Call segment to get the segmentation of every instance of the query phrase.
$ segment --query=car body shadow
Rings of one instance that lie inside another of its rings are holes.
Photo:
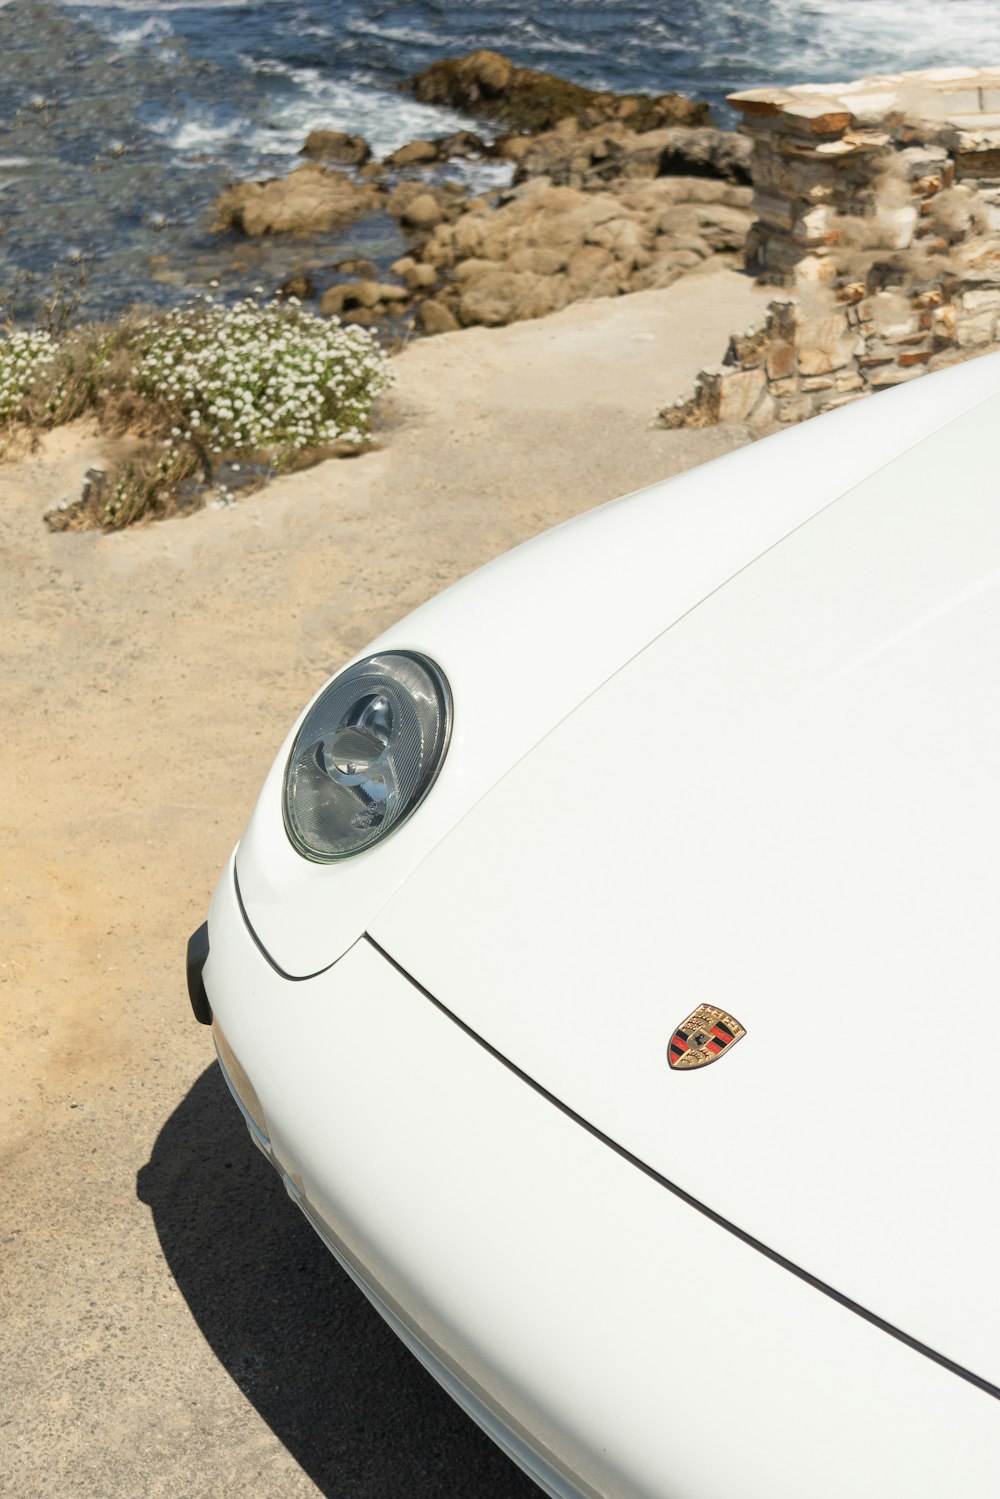
[[[538,1490],[458,1408],[395,1337],[290,1202],[278,1178],[253,1146],[215,1063],[199,1079],[163,1127],[137,1180],[138,1198],[149,1206],[167,1263],[202,1333],[229,1374],[311,1479],[329,1499],[441,1499],[475,1495],[479,1499],[537,1499]]]

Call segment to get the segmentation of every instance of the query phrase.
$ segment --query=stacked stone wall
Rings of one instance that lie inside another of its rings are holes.
[[[670,425],[736,420],[761,428],[800,419],[1000,345],[1000,70],[950,70],[872,78],[819,89],[757,90],[730,96],[752,141],[753,221],[745,246],[745,264],[762,282],[784,288],[787,294],[771,304],[763,326],[733,337],[722,364],[701,372],[693,395],[663,412]]]

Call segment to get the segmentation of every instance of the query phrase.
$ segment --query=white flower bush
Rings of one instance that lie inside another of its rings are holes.
[[[370,333],[307,313],[295,299],[261,304],[251,298],[227,308],[205,298],[146,322],[136,343],[138,361],[132,372],[136,390],[169,408],[175,420],[165,444],[170,452],[188,443],[212,454],[247,452],[266,454],[275,467],[282,467],[298,450],[341,443],[362,444],[372,403],[393,381],[392,369]]]
[[[15,427],[48,428],[90,413],[105,431],[131,439],[134,456],[107,477],[109,482],[45,517],[55,530],[92,526],[114,529],[180,508],[197,508],[214,485],[217,497],[233,497],[217,480],[224,465],[239,473],[238,459],[250,460],[251,483],[260,483],[269,473],[314,460],[332,447],[357,447],[365,443],[372,404],[395,379],[389,362],[369,332],[307,313],[294,298],[263,303],[251,298],[227,307],[203,296],[176,310],[141,318],[132,313],[109,325],[80,325],[57,338],[45,331],[0,333],[0,440]]]
[[[19,415],[25,398],[40,371],[55,358],[55,342],[46,331],[35,330],[27,332],[14,331],[0,337],[0,423],[11,421]]]

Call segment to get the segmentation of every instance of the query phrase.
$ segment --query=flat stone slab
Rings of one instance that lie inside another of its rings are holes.
[[[770,120],[789,129],[804,128],[816,134],[846,130],[854,121],[882,118],[896,112],[910,119],[959,123],[980,128],[996,128],[1000,117],[1000,68],[937,68],[924,70],[870,76],[843,83],[808,84],[741,91],[728,96],[728,102],[741,112],[750,126]]]

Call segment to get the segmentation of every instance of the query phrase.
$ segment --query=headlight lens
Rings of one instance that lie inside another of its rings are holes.
[[[433,783],[446,754],[451,724],[450,688],[440,670],[425,657],[396,651],[372,656],[354,665],[330,684],[310,710],[296,738],[285,775],[284,814],[288,836],[301,854],[314,861],[327,862],[362,852],[396,828],[415,810]]]

